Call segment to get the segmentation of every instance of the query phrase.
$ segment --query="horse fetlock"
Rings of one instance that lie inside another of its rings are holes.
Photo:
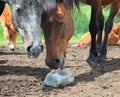
[[[106,57],[107,51],[106,47],[105,49],[103,48],[101,48],[99,52],[100,55],[98,56],[101,56]]]

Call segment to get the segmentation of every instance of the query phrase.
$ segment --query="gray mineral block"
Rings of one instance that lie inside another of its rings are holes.
[[[43,84],[46,86],[55,87],[63,86],[68,85],[74,82],[74,78],[72,74],[66,70],[64,69],[54,72],[52,70],[51,72],[46,75],[48,76],[46,76]]]

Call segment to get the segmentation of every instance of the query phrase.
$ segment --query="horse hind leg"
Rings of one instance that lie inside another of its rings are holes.
[[[4,36],[9,47],[10,43],[11,45],[10,36],[9,30],[7,26],[8,25],[3,24],[5,25],[2,25],[4,30],[3,34],[4,32]]]
[[[107,58],[106,59],[107,50],[107,46],[106,48],[107,44],[108,36],[112,28],[113,24],[113,20],[119,9],[120,5],[120,3],[116,2],[117,3],[112,4],[110,11],[109,17],[108,18],[105,24],[105,34],[103,42],[103,44],[100,50],[100,54],[99,59],[100,57],[101,62],[105,62]],[[119,0],[119,2],[120,2],[120,1]]]
[[[16,48],[15,47],[16,42],[17,32],[15,32],[13,33],[7,25],[2,23],[2,25],[4,30],[3,34],[4,32],[4,36],[5,38],[10,51],[12,51]]]
[[[9,29],[9,39],[10,41],[9,48],[12,52],[15,48],[16,44],[16,39],[18,34],[15,30],[12,24],[11,26],[10,24]]]

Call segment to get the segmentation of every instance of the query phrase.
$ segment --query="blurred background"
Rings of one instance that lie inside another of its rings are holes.
[[[89,31],[89,24],[90,18],[91,8],[90,6],[85,4],[81,4],[80,6],[80,10],[79,12],[75,6],[72,10],[73,11],[71,11],[74,23],[74,33],[72,37],[69,42],[72,43],[77,43],[77,42],[82,36],[83,35],[87,32]],[[3,35],[3,29],[0,23],[0,45],[7,45],[7,44]],[[103,9],[103,12],[105,20],[105,22],[109,14],[110,9],[110,5],[106,7]],[[114,24],[118,23],[119,21],[120,23],[120,19],[119,17],[115,17],[114,20]],[[17,40],[18,45],[19,43],[22,44],[22,40],[20,36],[19,37],[18,35]],[[41,36],[42,38],[42,42],[44,42],[44,37],[42,30],[42,29],[39,30],[42,32]]]

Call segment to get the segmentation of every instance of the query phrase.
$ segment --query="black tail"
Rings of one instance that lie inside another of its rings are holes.
[[[0,0],[0,15],[1,15],[4,9],[5,4],[6,3]]]

